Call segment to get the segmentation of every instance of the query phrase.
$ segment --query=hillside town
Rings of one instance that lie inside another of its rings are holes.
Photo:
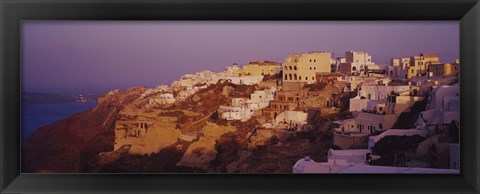
[[[248,159],[248,150],[256,147],[277,144],[288,144],[290,139],[301,134],[306,134],[321,130],[325,134],[330,133],[331,143],[324,161],[316,161],[307,153],[291,167],[293,173],[459,173],[459,151],[458,136],[460,125],[460,106],[459,59],[449,63],[441,62],[439,56],[433,53],[421,53],[417,56],[392,58],[390,64],[376,64],[368,52],[347,51],[344,57],[332,58],[331,52],[312,52],[288,55],[282,63],[267,61],[252,61],[242,67],[236,64],[229,66],[222,72],[203,71],[191,74],[186,74],[169,86],[161,84],[155,88],[145,90],[137,101],[141,108],[127,107],[119,112],[122,117],[135,119],[120,119],[116,121],[114,150],[120,150],[127,145],[129,154],[152,154],[180,140],[190,143],[187,149],[177,144],[178,149],[186,149],[185,154],[177,164],[207,169],[211,162],[216,159],[218,152],[215,148],[221,136],[239,130],[229,125],[217,124],[235,121],[245,122],[256,121],[245,135],[247,139],[245,151],[237,153],[240,160],[232,163],[228,166],[230,172],[243,172],[247,167],[240,161]],[[221,91],[223,95],[230,97],[228,102],[215,107],[212,112],[201,113],[193,108],[189,108],[181,114],[193,116],[192,122],[181,123],[178,116],[158,118],[165,110],[177,106],[183,101],[199,101],[197,94],[208,88],[221,83],[229,83]],[[242,97],[234,97],[231,92],[238,90],[238,86],[251,87]],[[328,118],[331,127],[323,129],[322,122],[317,121],[321,118]],[[148,103],[143,103],[141,99],[147,99]]]
[[[107,136],[103,148],[91,148],[97,155],[83,164],[73,160],[65,161],[72,166],[55,168],[75,168],[80,171],[99,172],[167,172],[248,173],[459,173],[460,89],[460,61],[443,62],[436,53],[421,53],[417,55],[391,58],[390,64],[377,64],[368,52],[346,51],[342,57],[335,57],[329,51],[288,54],[283,62],[256,60],[242,66],[235,64],[228,66],[222,72],[202,71],[184,75],[169,85],[162,84],[153,88],[137,87],[124,91],[113,90],[98,98],[98,105],[88,114],[103,114],[94,127],[113,128],[114,140],[110,144]],[[56,172],[36,162],[30,169]],[[28,141],[24,149],[27,156],[29,148]]]

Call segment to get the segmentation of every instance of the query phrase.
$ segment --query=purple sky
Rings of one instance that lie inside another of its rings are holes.
[[[22,79],[23,91],[34,92],[79,93],[91,92],[100,93],[115,89],[124,89],[135,86],[144,86],[153,87],[159,84],[169,84],[184,74],[203,70],[222,71],[226,66],[236,63],[242,66],[252,60],[270,60],[282,62],[289,53],[300,53],[308,51],[329,51],[334,53],[335,57],[344,56],[345,51],[366,51],[371,54],[374,62],[378,64],[388,64],[391,57],[408,57],[423,52],[433,52],[438,53],[442,62],[448,63],[459,57],[459,23],[455,21],[393,22],[344,22],[332,21],[298,22],[294,21],[288,22],[247,22],[231,21],[213,22],[161,21],[51,21],[25,21],[22,26]]]

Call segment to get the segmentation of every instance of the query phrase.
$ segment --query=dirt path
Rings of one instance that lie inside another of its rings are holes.
[[[207,119],[214,113],[217,111],[215,111],[211,113],[192,123],[188,126],[183,128],[183,130],[187,131],[191,131],[193,127],[197,124],[201,122],[203,122]]]

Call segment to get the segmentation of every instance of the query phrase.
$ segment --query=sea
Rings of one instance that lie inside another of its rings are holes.
[[[85,111],[94,107],[97,105],[97,102],[74,102],[70,103],[64,103],[42,104],[22,104],[21,119],[21,125],[22,131],[21,136],[23,140],[31,136],[38,128],[51,124],[55,122],[69,117],[77,113]]]

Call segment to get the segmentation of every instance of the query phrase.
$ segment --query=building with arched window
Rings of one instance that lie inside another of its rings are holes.
[[[372,61],[372,57],[370,56],[368,52],[364,52],[364,51],[360,52],[352,51],[347,51],[346,53],[345,51],[345,56],[344,63],[340,63],[338,66],[340,72],[348,74],[358,75],[363,74],[369,69],[378,69],[378,65],[377,65]]]
[[[308,52],[310,53],[294,54],[289,54],[285,60],[283,64],[283,83],[294,82],[304,82],[309,84],[316,82],[315,75],[316,77],[316,73],[331,73],[332,53],[328,52]]]

